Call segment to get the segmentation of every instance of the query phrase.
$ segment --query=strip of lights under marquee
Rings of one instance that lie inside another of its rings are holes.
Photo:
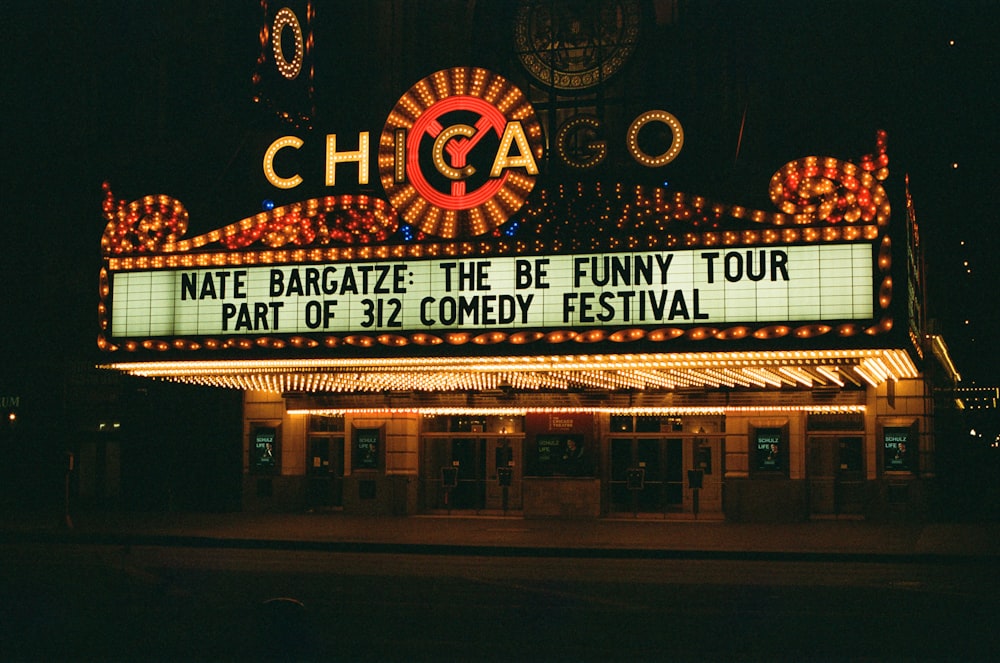
[[[621,390],[668,392],[690,388],[775,389],[810,389],[815,387],[878,386],[884,382],[918,377],[918,371],[905,350],[856,350],[706,353],[465,358],[331,359],[137,362],[110,363],[100,367],[132,375],[200,385],[279,393],[352,393],[473,392],[509,388],[531,392],[588,388],[614,391]]]
[[[409,408],[320,408],[288,409],[287,414],[294,415],[342,416],[348,414],[356,416],[366,415],[418,414],[424,416],[523,416],[529,413],[580,414],[608,414],[614,416],[714,416],[744,413],[772,413],[805,412],[809,414],[853,414],[866,412],[867,407],[863,405],[803,405],[805,406],[709,407],[624,407],[619,408],[597,407],[537,407],[533,408],[471,407]]]

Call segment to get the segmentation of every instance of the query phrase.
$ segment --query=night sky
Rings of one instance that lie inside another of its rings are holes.
[[[5,8],[2,79],[2,126],[5,154],[0,189],[2,220],[4,327],[2,385],[6,394],[43,365],[102,359],[96,349],[102,182],[110,181],[116,197],[132,201],[146,194],[165,193],[183,201],[192,215],[189,237],[254,214],[269,193],[247,176],[248,164],[260,163],[255,138],[261,112],[250,101],[262,8],[252,0],[77,2],[35,0]],[[756,195],[766,190],[768,177],[787,161],[814,153],[852,160],[873,149],[876,128],[889,131],[890,171],[908,172],[927,258],[928,313],[952,350],[965,384],[1000,384],[998,216],[995,210],[998,76],[994,29],[1000,22],[1000,2],[916,2],[694,3],[691,21],[707,30],[676,35],[689,43],[717,42],[748,101],[742,154]],[[344,14],[337,39],[317,33],[317,60],[340,89],[317,91],[325,112],[356,132],[361,121],[378,132],[388,110],[382,97],[368,103],[383,114],[359,121],[343,100],[368,94],[363,53],[343,53],[342,43],[364,43]],[[433,44],[403,72],[397,72],[397,98],[411,83],[443,66],[478,65],[475,38]],[[706,177],[701,184],[685,180],[685,191],[732,203],[746,203],[724,181]],[[318,12],[348,12],[349,3],[319,2]],[[453,7],[456,2],[426,0],[429,21],[436,7]],[[678,89],[673,112],[689,107]],[[689,149],[697,150],[698,136],[694,130]]]

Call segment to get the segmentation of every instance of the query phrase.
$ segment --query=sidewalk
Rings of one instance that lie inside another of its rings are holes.
[[[362,552],[391,551],[435,554],[723,557],[813,558],[827,556],[959,561],[976,559],[1000,562],[1000,523],[872,523],[856,520],[828,520],[781,524],[753,524],[703,520],[677,521],[633,519],[608,519],[581,521],[523,519],[519,516],[495,517],[433,516],[357,516],[334,513],[299,514],[86,512],[74,515],[71,529],[60,514],[5,514],[0,520],[0,540],[73,543],[279,548]]]

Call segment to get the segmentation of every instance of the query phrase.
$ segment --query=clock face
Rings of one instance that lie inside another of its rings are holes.
[[[523,66],[543,85],[565,90],[585,89],[600,84],[616,73],[624,64],[634,49],[639,33],[639,9],[637,0],[524,0],[518,9],[515,22],[515,46]]]

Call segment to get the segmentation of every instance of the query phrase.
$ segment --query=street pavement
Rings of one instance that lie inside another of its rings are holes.
[[[717,520],[671,520],[634,518],[583,520],[525,519],[519,515],[495,516],[427,515],[399,517],[346,515],[339,512],[297,513],[146,513],[111,511],[75,512],[68,521],[63,514],[6,512],[0,519],[0,541],[227,547],[329,550],[333,551],[546,556],[738,558],[793,559],[843,558],[929,561],[1000,560],[1000,522],[949,523],[945,522],[870,522],[862,520],[818,520],[794,523],[736,523]]]

